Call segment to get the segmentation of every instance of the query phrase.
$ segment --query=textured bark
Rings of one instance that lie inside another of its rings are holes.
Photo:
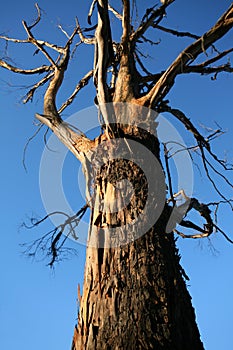
[[[175,243],[173,234],[164,232],[169,214],[166,206],[158,222],[144,235],[131,243],[124,245],[122,237],[111,237],[108,227],[124,225],[143,208],[146,197],[146,187],[135,166],[131,165],[131,171],[125,164],[124,169],[127,173],[127,178],[131,180],[135,188],[140,188],[123,213],[119,214],[108,215],[102,207],[100,211],[96,210],[100,205],[100,198],[105,202],[111,203],[111,199],[115,201],[111,177],[107,167],[102,169],[101,176],[96,184],[95,203],[95,209],[92,213],[89,240],[87,251],[83,293],[80,302],[80,309],[78,323],[74,333],[72,349],[87,349],[91,350],[114,349],[163,349],[170,350],[203,349],[195,319],[195,315],[183,276],[184,273],[179,263],[180,258]],[[146,138],[140,129],[124,128],[128,131],[127,137],[142,142],[159,158],[159,145],[156,138],[152,135]],[[122,239],[121,247],[103,249],[104,241],[113,241]],[[120,179],[121,166],[117,163],[117,173]],[[149,219],[145,214],[145,220]]]
[[[75,331],[73,343],[73,349],[176,349],[203,349],[198,330],[195,321],[194,311],[191,304],[191,300],[182,277],[179,262],[179,258],[172,235],[165,235],[154,228],[138,241],[123,248],[102,252],[104,263],[99,259],[101,252],[94,248],[88,249],[84,288],[81,304],[78,327]]]

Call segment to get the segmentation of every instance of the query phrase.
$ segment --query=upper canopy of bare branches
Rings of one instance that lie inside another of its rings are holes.
[[[222,171],[233,168],[218,157],[211,149],[210,142],[220,131],[210,134],[207,138],[203,136],[185,114],[177,108],[173,108],[166,99],[169,92],[173,87],[177,76],[192,73],[203,75],[212,75],[215,80],[218,73],[225,72],[232,73],[233,69],[228,58],[224,64],[223,59],[228,57],[233,52],[233,48],[229,47],[220,52],[214,44],[224,36],[233,26],[233,3],[210,29],[201,36],[185,31],[179,31],[166,27],[161,24],[169,7],[176,1],[174,0],[165,1],[161,6],[156,5],[151,8],[147,8],[141,18],[140,23],[136,26],[132,20],[131,0],[122,0],[122,12],[112,7],[108,0],[93,0],[88,16],[89,28],[81,28],[77,17],[74,21],[73,33],[69,34],[60,26],[66,40],[65,44],[52,43],[36,38],[33,32],[36,26],[40,25],[41,19],[40,7],[36,3],[37,18],[32,24],[22,21],[26,36],[25,39],[12,38],[4,35],[0,36],[3,41],[14,44],[31,45],[46,59],[47,63],[34,68],[19,68],[6,59],[0,59],[0,66],[14,73],[37,76],[39,77],[27,93],[24,99],[24,104],[32,100],[34,95],[42,86],[46,86],[46,91],[44,97],[44,111],[35,115],[39,121],[49,127],[74,154],[79,159],[84,163],[86,152],[92,148],[95,141],[89,139],[82,133],[78,133],[62,120],[61,114],[75,99],[80,90],[84,88],[92,78],[96,89],[96,104],[100,106],[108,102],[127,102],[151,108],[159,112],[167,112],[174,116],[194,137],[194,144],[193,149],[198,152],[208,179],[220,197],[220,201],[229,204],[232,208],[232,199],[228,200],[218,187],[212,177],[211,171],[224,180],[231,190],[233,186]],[[165,32],[177,38],[189,38],[193,42],[181,52],[168,67],[161,71],[149,73],[140,48],[141,43],[157,44],[146,37],[148,29],[160,32]],[[65,74],[74,53],[80,44],[95,45],[94,65],[84,76],[77,79],[77,85],[61,106],[57,106],[56,98],[58,92],[62,87]],[[113,15],[120,24],[123,32],[118,43],[112,39],[111,26],[111,19]],[[169,179],[169,148],[166,144],[164,155],[167,167],[167,174]],[[97,11],[97,23],[92,25],[92,16],[94,11]],[[198,210],[201,214],[208,211],[199,202]],[[101,110],[104,124],[108,124],[107,115]],[[207,226],[211,229],[206,236],[213,232],[214,225],[209,222]],[[212,56],[206,57],[209,48],[212,48]],[[174,203],[173,192],[170,185],[170,194]],[[223,170],[218,170],[214,164],[218,165]],[[115,137],[114,132],[108,137]],[[199,57],[199,63],[195,63]]]

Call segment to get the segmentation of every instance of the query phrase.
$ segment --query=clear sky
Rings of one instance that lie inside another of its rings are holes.
[[[38,232],[19,230],[21,223],[34,215],[43,216],[45,212],[40,195],[39,176],[40,161],[44,146],[42,132],[30,145],[26,154],[27,174],[24,169],[22,163],[24,147],[28,139],[36,131],[33,121],[34,113],[42,113],[42,98],[39,92],[31,104],[23,105],[21,99],[25,92],[24,86],[32,83],[31,79],[21,79],[1,69],[0,78],[0,125],[2,132],[1,141],[1,228],[0,269],[1,273],[0,302],[0,348],[6,350],[20,349],[49,350],[62,350],[70,348],[77,312],[76,299],[78,283],[82,284],[85,255],[85,247],[71,242],[72,247],[77,247],[78,255],[56,265],[55,271],[51,271],[44,261],[33,262],[22,255],[20,244],[35,238]],[[233,255],[233,247],[219,234],[208,240],[196,241],[179,239],[178,244],[182,258],[182,264],[190,278],[188,285],[192,298],[202,339],[207,350],[231,349],[233,341],[232,329],[233,319],[233,306],[232,299],[233,277],[232,271]],[[217,121],[228,133],[214,142],[214,148],[222,155],[227,154],[229,161],[233,160],[232,144],[233,134],[232,108],[233,88],[233,77],[224,73],[219,75],[216,81],[212,81],[209,76],[186,76],[178,78],[176,86],[169,96],[172,107],[181,109],[198,125],[203,124],[214,128]],[[232,2],[227,0],[177,0],[168,11],[168,19],[164,22],[175,29],[191,31],[200,34],[208,29]],[[56,25],[61,24],[69,33],[73,29],[75,15],[86,25],[86,14],[91,1],[74,1],[60,2],[40,0],[39,5],[43,10],[41,24],[36,32],[41,38],[59,42],[65,38]],[[24,0],[17,2],[10,0],[1,4],[0,23],[0,33],[15,37],[24,38],[21,20],[26,18],[29,22],[35,18],[34,1]],[[171,38],[156,32],[154,40],[162,39],[161,45],[155,47],[154,59],[148,58],[149,69],[153,72],[165,68],[190,41]],[[78,164],[72,156],[68,156],[64,173],[67,195],[75,211],[84,203],[79,193],[77,178]],[[81,46],[75,57],[78,63],[75,69],[75,59],[73,71],[67,72],[67,92],[76,79],[80,79],[92,66],[92,51],[87,55]],[[32,57],[31,52],[9,45],[7,50],[14,63],[26,68],[35,67],[40,61],[38,55]],[[201,178],[195,178],[194,195],[207,202],[216,198],[212,188]],[[74,105],[64,113],[64,118],[84,108],[93,106],[92,88],[81,94]],[[219,214],[219,224],[233,238],[231,210],[225,209]],[[232,47],[233,31],[217,47],[221,49]],[[0,45],[0,57],[4,56],[4,45]],[[40,228],[46,232],[52,226],[46,225]],[[66,91],[58,98],[64,98]],[[148,8],[153,3],[148,0]],[[177,123],[169,119],[178,128]],[[181,128],[182,137],[186,137]],[[228,189],[228,196],[233,197]],[[113,5],[119,3],[113,0]]]

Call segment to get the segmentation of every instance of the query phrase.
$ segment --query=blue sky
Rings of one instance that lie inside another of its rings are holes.
[[[22,166],[23,150],[28,139],[35,131],[32,118],[36,112],[42,112],[42,97],[38,92],[32,104],[22,105],[21,99],[25,92],[23,86],[33,82],[1,70],[0,81],[0,126],[2,131],[1,144],[1,232],[0,265],[1,277],[0,300],[0,348],[10,350],[15,348],[27,350],[52,349],[60,350],[69,349],[77,314],[76,297],[78,283],[82,284],[85,255],[85,247],[71,242],[71,246],[77,246],[77,256],[57,264],[55,271],[51,271],[46,265],[45,261],[33,262],[23,256],[20,244],[37,236],[34,231],[19,230],[21,223],[32,215],[44,216],[45,212],[42,203],[39,184],[39,170],[41,157],[44,147],[42,133],[30,144],[26,156],[27,174]],[[182,258],[182,264],[190,278],[189,289],[192,297],[203,342],[207,350],[228,349],[232,346],[233,305],[232,300],[233,276],[232,272],[233,248],[221,235],[211,237],[211,244],[208,240],[196,241],[179,239],[178,244]],[[216,140],[213,146],[221,155],[226,153],[231,161],[233,160],[232,143],[233,134],[232,107],[233,76],[223,74],[218,76],[217,81],[211,81],[210,77],[199,77],[194,75],[179,77],[175,87],[169,96],[172,107],[182,109],[197,125],[202,124],[215,128],[215,120],[228,132],[220,139]],[[200,35],[209,28],[229,5],[232,1],[204,0],[192,1],[178,0],[171,7],[164,23],[176,29],[192,31]],[[64,35],[56,28],[59,23],[70,32],[76,15],[84,25],[90,1],[84,2],[80,6],[77,1],[58,2],[42,0],[38,3],[43,10],[41,25],[36,32],[42,39],[62,41]],[[24,34],[21,22],[22,18],[31,21],[35,16],[33,1],[23,0],[19,2],[7,1],[1,7],[0,33],[5,33],[10,36],[23,38]],[[148,67],[152,72],[166,67],[190,41],[185,39],[174,40],[158,33],[154,40],[162,39],[161,45],[155,47],[154,59],[148,58]],[[74,158],[68,155],[64,175],[66,185],[65,191],[75,211],[83,204],[77,184],[78,164]],[[92,66],[92,48],[88,55],[82,47],[76,54],[78,64],[72,63],[72,70],[67,72],[66,90],[59,97],[59,102],[74,84],[77,75],[79,80]],[[25,51],[10,45],[8,51],[16,63],[25,68],[35,67],[39,60],[38,56],[32,56],[29,50]],[[212,188],[195,172],[194,196],[199,196],[202,201],[209,201],[215,198]],[[91,87],[86,93],[82,92],[74,105],[64,113],[64,118],[84,108],[94,105]],[[233,238],[231,211],[226,208],[220,212],[219,221],[224,230]],[[232,47],[232,33],[217,45],[220,49]],[[186,141],[187,137],[181,127],[180,132]],[[178,128],[178,124],[171,118],[168,120]],[[40,230],[45,230],[52,227],[46,224]],[[3,55],[3,46],[0,46],[0,55]],[[232,196],[228,189],[228,197]],[[220,181],[217,186],[222,186]]]

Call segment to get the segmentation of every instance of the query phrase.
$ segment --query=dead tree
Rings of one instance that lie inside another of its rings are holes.
[[[80,309],[73,339],[72,349],[196,349],[203,349],[190,297],[184,280],[185,274],[179,263],[180,258],[175,243],[175,234],[191,238],[209,237],[215,230],[221,232],[229,240],[228,236],[218,227],[212,216],[210,206],[225,203],[232,205],[232,201],[226,197],[216,185],[209,171],[214,169],[217,176],[222,177],[228,186],[233,187],[225,175],[228,165],[212,151],[210,141],[222,130],[216,130],[206,139],[183,112],[169,105],[167,95],[174,86],[177,76],[191,73],[216,75],[221,72],[232,73],[233,69],[229,63],[217,63],[232,52],[232,47],[221,52],[213,45],[233,27],[233,4],[211,28],[201,36],[164,27],[161,23],[173,0],[164,1],[162,5],[147,9],[138,26],[134,27],[131,17],[131,0],[122,0],[122,12],[112,8],[107,0],[93,0],[88,16],[89,28],[81,28],[77,19],[72,35],[64,32],[68,41],[62,46],[38,39],[32,33],[41,20],[40,7],[36,4],[38,16],[33,24],[22,21],[26,34],[24,40],[1,35],[1,39],[9,43],[34,45],[36,52],[44,56],[48,63],[32,69],[23,69],[15,66],[6,59],[0,59],[0,66],[12,72],[27,75],[40,75],[40,79],[30,89],[25,97],[25,103],[33,99],[35,92],[42,86],[47,86],[44,98],[44,111],[35,115],[41,124],[50,128],[82,164],[87,181],[87,204],[73,217],[67,217],[64,223],[53,231],[50,241],[51,265],[55,262],[60,251],[62,234],[67,226],[72,230],[88,207],[91,211],[84,281],[82,296],[79,290]],[[161,145],[156,135],[156,114],[168,111],[183,125],[194,139],[195,143],[192,149],[199,154],[207,177],[220,197],[219,202],[203,204],[196,198],[190,198],[183,192],[184,205],[176,207],[177,196],[173,192],[169,161],[172,155],[168,144]],[[149,74],[138,50],[140,42],[151,42],[146,36],[147,31],[152,28],[156,31],[164,31],[178,37],[189,37],[192,41],[164,71]],[[78,93],[92,79],[97,92],[95,100],[101,119],[101,134],[93,141],[61,119],[61,114],[74,100]],[[78,47],[78,39],[81,44],[95,45],[94,67],[77,84],[73,92],[59,108],[56,103],[56,96],[62,84],[72,56],[72,50]],[[112,40],[110,14],[122,23],[122,32],[120,43]],[[202,228],[184,217],[191,210],[196,210],[203,218],[205,222]],[[140,153],[143,146],[157,161],[151,162]],[[208,49],[212,49],[212,57],[195,64],[196,59],[205,55]],[[190,236],[176,227],[177,223],[194,231]],[[143,168],[154,178],[154,186],[150,186]],[[92,26],[91,22],[93,10],[98,14],[97,24]],[[133,189],[133,195],[124,183],[124,179],[130,180]],[[147,226],[155,212],[157,216],[152,225]],[[174,219],[167,230],[167,225],[172,214]],[[215,170],[213,163],[218,164],[222,171]],[[166,198],[166,181],[170,198]],[[160,159],[164,148],[164,162]],[[46,218],[33,224],[37,225]],[[125,205],[126,197],[130,199]]]

